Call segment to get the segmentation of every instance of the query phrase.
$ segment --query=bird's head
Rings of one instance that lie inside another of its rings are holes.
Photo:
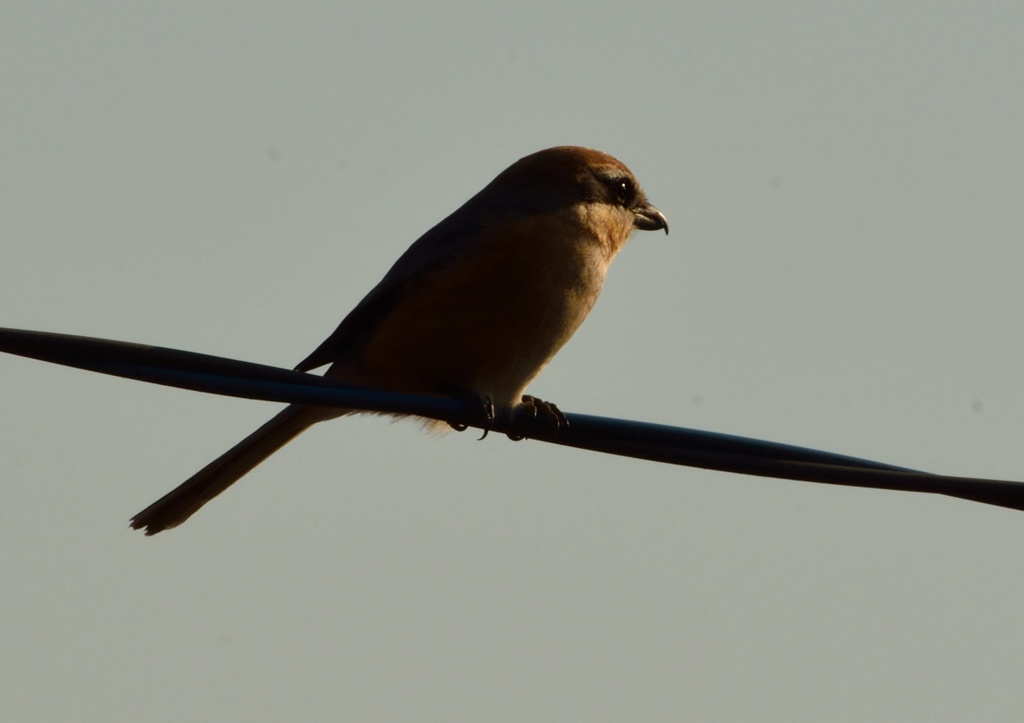
[[[668,222],[664,215],[649,202],[639,183],[627,166],[613,156],[594,149],[572,146],[560,146],[539,151],[520,159],[496,177],[479,195],[503,206],[503,211],[519,215],[532,215],[573,209],[586,215],[625,226],[626,236],[631,229],[668,231]]]

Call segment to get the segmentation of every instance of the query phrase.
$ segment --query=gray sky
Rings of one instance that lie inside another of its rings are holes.
[[[597,310],[530,391],[567,409],[749,435],[944,473],[1024,480],[1024,344],[1020,335],[1024,218],[1024,6],[1018,3],[638,2],[623,4],[520,2],[501,10],[463,3],[379,3],[361,10],[316,3],[88,4],[5,2],[0,15],[0,325],[146,342],[291,367],[317,345],[411,242],[520,156],[554,144],[594,145],[626,161],[671,222],[672,235],[638,234],[616,262]],[[273,406],[154,387],[12,357],[0,357],[0,565],[0,719],[15,721],[277,721],[281,720],[704,721],[1019,720],[1024,714],[1024,514],[941,497],[847,489],[691,470],[469,434],[431,438],[413,426],[364,417],[319,425],[177,530],[149,539],[128,530],[127,519],[264,421]]]

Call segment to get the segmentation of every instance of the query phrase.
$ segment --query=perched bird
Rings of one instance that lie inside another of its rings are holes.
[[[600,294],[609,265],[635,229],[669,231],[665,216],[648,201],[631,171],[614,157],[593,149],[565,146],[539,151],[512,164],[466,203],[414,242],[370,293],[343,319],[336,331],[295,368],[304,372],[329,364],[325,376],[361,386],[399,392],[476,398],[486,412],[506,413],[525,404],[537,406],[541,412],[561,416],[553,406],[523,395],[526,388],[582,323]],[[179,524],[312,424],[355,411],[292,404],[178,487],[133,517],[130,525],[151,535]]]

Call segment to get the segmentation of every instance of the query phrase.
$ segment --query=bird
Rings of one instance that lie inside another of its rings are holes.
[[[294,368],[305,373],[329,365],[323,376],[351,384],[388,391],[476,400],[485,418],[530,406],[532,412],[565,424],[556,406],[524,394],[527,387],[584,321],[600,294],[610,263],[635,230],[669,230],[666,216],[650,203],[632,172],[617,158],[595,149],[561,145],[532,153],[513,163],[464,204],[416,240],[328,338]],[[156,502],[131,518],[131,527],[152,535],[177,526],[314,423],[357,412],[353,410],[292,404]]]

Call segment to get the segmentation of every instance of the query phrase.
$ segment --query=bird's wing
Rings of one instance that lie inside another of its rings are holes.
[[[486,202],[482,203],[479,194],[428,231],[409,247],[395,263],[383,278],[342,321],[334,332],[294,369],[301,371],[308,371],[338,360],[395,308],[404,298],[413,293],[432,276],[476,245],[489,215]]]

